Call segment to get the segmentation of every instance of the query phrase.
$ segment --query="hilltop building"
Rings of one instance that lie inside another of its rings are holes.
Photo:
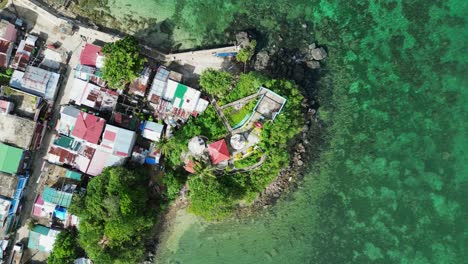
[[[230,153],[227,146],[226,141],[222,139],[208,145],[208,150],[211,161],[214,164],[218,164],[224,161],[226,161],[230,159]]]

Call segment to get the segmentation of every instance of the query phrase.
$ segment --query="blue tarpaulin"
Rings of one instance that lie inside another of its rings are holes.
[[[157,164],[156,161],[156,159],[151,157],[146,157],[145,159],[145,163],[150,164]]]
[[[227,57],[236,56],[237,54],[237,52],[228,52],[224,53],[215,53],[214,56],[219,57]]]
[[[19,205],[20,199],[21,199],[23,190],[26,185],[27,179],[27,177],[18,176],[18,182],[14,196],[12,200],[11,205],[9,212],[9,214],[15,214]]]
[[[63,221],[66,219],[66,215],[67,211],[66,208],[58,206],[57,206],[54,212],[54,217],[55,217]]]

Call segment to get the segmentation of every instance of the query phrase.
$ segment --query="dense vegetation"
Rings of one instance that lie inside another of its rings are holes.
[[[256,105],[258,101],[259,100],[251,100],[248,102],[243,106],[239,109],[237,109],[233,106],[223,109],[223,112],[232,127],[236,126],[238,124],[245,118],[251,114]]]
[[[230,100],[236,100],[256,92],[262,85],[284,96],[288,100],[281,114],[277,116],[274,122],[267,122],[262,130],[260,147],[265,150],[266,159],[263,166],[248,172],[236,173],[229,170],[223,171],[212,171],[208,165],[201,164],[194,175],[189,178],[188,183],[190,190],[189,198],[191,202],[190,211],[209,219],[219,219],[229,214],[237,203],[242,200],[250,201],[270,183],[278,174],[281,169],[288,165],[290,156],[288,152],[289,147],[288,143],[300,132],[304,122],[300,104],[303,98],[298,88],[293,82],[285,80],[273,80],[257,73],[249,73],[240,75],[233,89],[224,97]],[[199,135],[205,136],[213,142],[226,134],[223,125],[211,107],[200,116],[191,120],[181,129],[175,132],[173,137],[162,144],[170,147],[171,151],[166,154],[166,161],[174,168],[184,165],[179,155],[187,149],[188,141],[193,137]],[[181,186],[180,180],[168,180],[168,189],[173,190]],[[171,179],[175,178],[171,172]],[[205,176],[209,174],[215,176]]]
[[[223,137],[227,132],[222,122],[219,118],[213,107],[210,104],[204,113],[196,118],[192,118],[180,129],[174,132],[173,136],[170,140],[164,139],[157,143],[159,148],[164,156],[166,162],[170,167],[174,167],[180,165],[181,161],[180,157],[183,151],[188,151],[188,141],[195,136],[201,135],[213,139],[217,139]]]
[[[216,98],[223,98],[230,89],[233,81],[233,77],[230,73],[223,71],[218,71],[210,68],[203,71],[200,77],[200,86],[202,90],[208,94],[213,96]]]
[[[250,72],[242,74],[238,77],[234,88],[229,91],[223,98],[220,98],[219,102],[220,106],[228,103],[256,93],[262,85],[269,81],[269,78],[256,72]]]
[[[236,56],[236,60],[243,63],[244,67],[244,73],[248,62],[254,54],[257,42],[255,41],[257,40],[252,40],[248,45],[240,50]]]
[[[78,240],[77,242],[78,233],[76,229],[65,229],[60,232],[57,236],[54,245],[53,249],[47,260],[47,263],[52,264],[73,264],[76,259],[84,256],[84,250],[78,246]]]
[[[289,201],[284,207],[295,206],[290,210],[276,211],[260,225],[240,223],[244,232],[236,231],[240,236],[222,234],[217,237],[209,227],[201,236],[193,235],[198,225],[187,232],[194,244],[189,244],[187,238],[181,242],[185,247],[169,257],[180,262],[201,263],[205,257],[213,257],[220,252],[225,256],[238,257],[257,256],[246,263],[284,262],[309,263],[464,263],[466,252],[466,214],[468,207],[465,195],[467,186],[466,129],[466,53],[466,1],[417,0],[413,1],[340,1],[326,0],[240,1],[188,1],[173,1],[174,28],[180,27],[201,43],[224,43],[227,28],[241,29],[253,27],[267,37],[271,46],[297,48],[316,40],[325,45],[330,56],[321,71],[325,76],[313,89],[318,88],[321,92],[318,100],[322,106],[319,112],[320,118],[326,121],[326,136],[329,141],[329,148],[322,156],[322,166],[315,167],[305,179],[312,182],[296,193],[296,203]],[[280,250],[273,253],[274,260],[265,258],[265,251],[272,248]],[[269,239],[245,244],[248,239],[263,235]],[[177,42],[190,44],[186,35],[178,34]],[[229,222],[223,232],[234,229]],[[254,232],[262,226],[267,226],[262,233]]]
[[[238,169],[240,169],[248,167],[258,163],[263,155],[263,152],[259,150],[253,150],[248,156],[234,161],[234,166]]]
[[[103,77],[111,88],[123,89],[125,86],[136,78],[143,68],[145,60],[140,54],[140,51],[138,41],[133,37],[127,36],[113,43],[108,43],[101,49],[105,56],[103,71]]]
[[[134,263],[142,258],[144,254],[144,240],[155,224],[157,212],[155,201],[151,199],[150,190],[148,186],[148,177],[140,170],[131,170],[120,167],[108,167],[98,177],[94,177],[88,184],[87,192],[84,197],[75,196],[70,211],[80,218],[79,235],[78,240],[79,244],[86,252],[89,257],[96,263]]]

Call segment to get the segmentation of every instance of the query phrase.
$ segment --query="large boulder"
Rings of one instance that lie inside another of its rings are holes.
[[[314,60],[321,60],[325,58],[326,58],[327,54],[325,50],[322,48],[317,48],[313,49],[311,53]]]
[[[261,52],[257,53],[254,65],[254,69],[258,71],[260,71],[266,69],[268,65],[269,59],[270,61],[270,56],[267,51],[259,51]]]
[[[320,63],[317,61],[307,61],[306,63],[307,67],[311,68],[312,69],[316,69],[320,68]]]
[[[241,31],[243,32],[238,32],[236,35],[236,41],[237,45],[243,48],[249,45],[250,41],[250,39],[248,34],[249,33]]]

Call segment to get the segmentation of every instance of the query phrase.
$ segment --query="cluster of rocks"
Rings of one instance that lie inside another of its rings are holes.
[[[269,52],[265,50],[261,50],[263,51],[258,52],[255,58],[255,61],[253,66],[256,71],[261,71],[265,70],[268,66],[269,65],[270,57]]]
[[[236,37],[236,46],[237,44],[240,48],[244,48],[247,47],[250,43],[250,37],[248,33],[243,31],[239,32],[238,32],[235,37]]]
[[[327,53],[323,47],[317,47],[315,43],[313,43],[309,45],[300,49],[301,53],[304,55],[304,59],[305,61],[307,66],[312,69],[316,69],[320,68],[320,64],[319,62],[327,57]]]

